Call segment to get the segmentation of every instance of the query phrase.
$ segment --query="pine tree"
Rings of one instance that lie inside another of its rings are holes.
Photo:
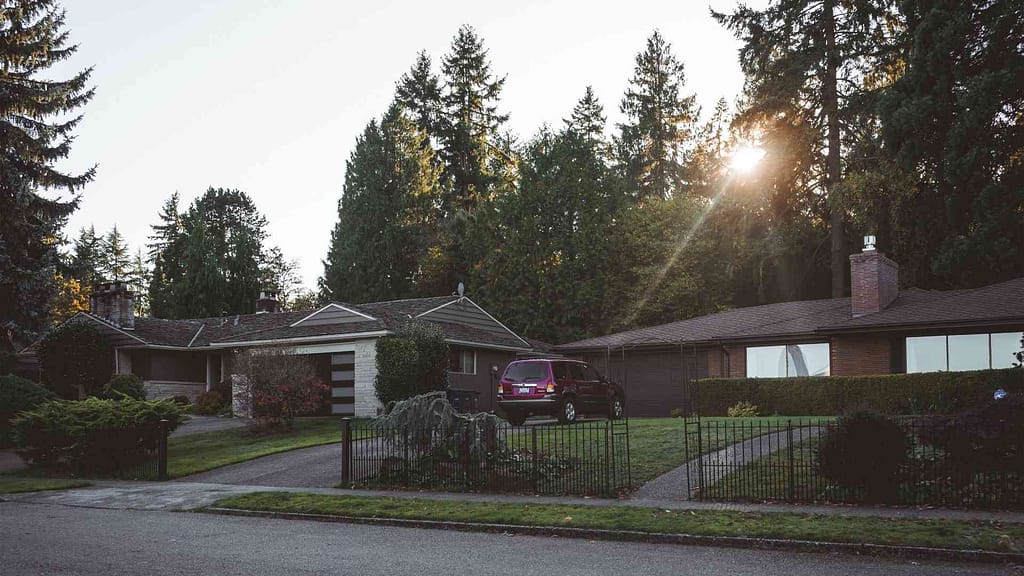
[[[137,249],[135,256],[130,261],[126,276],[124,280],[134,293],[134,305],[136,314],[142,316],[148,316],[150,312],[148,289],[151,278],[151,274],[145,263],[141,249]]]
[[[132,257],[124,238],[115,225],[100,241],[100,251],[99,256],[100,270],[105,280],[117,282],[128,280]]]
[[[277,298],[282,309],[288,309],[294,296],[300,288],[301,282],[298,273],[299,262],[295,260],[287,260],[279,247],[274,246],[264,252],[260,260],[260,291],[268,290],[277,294]]]
[[[684,95],[685,81],[684,67],[672,52],[671,45],[656,31],[648,38],[646,49],[637,56],[633,78],[620,106],[627,120],[619,125],[620,134],[616,144],[619,160],[638,200],[665,199],[677,194],[687,194],[688,186],[685,171],[691,140],[699,114],[695,95]]]
[[[88,294],[96,283],[100,282],[103,276],[101,259],[102,239],[96,235],[94,225],[87,228],[82,228],[78,237],[74,240],[67,268],[71,279],[78,280],[82,290]]]
[[[412,121],[404,116],[399,105],[393,105],[380,123],[371,121],[358,140],[347,164],[343,196],[339,203],[338,216],[320,285],[321,295],[327,300],[357,302],[403,298],[414,294],[417,273],[426,256],[428,233],[433,224],[440,199],[439,172],[433,150],[424,144],[427,135]]]
[[[150,314],[159,318],[176,318],[182,316],[177,310],[177,303],[182,299],[178,296],[184,288],[183,243],[180,239],[183,233],[182,215],[179,210],[179,196],[176,191],[164,202],[159,215],[159,223],[151,226],[152,234],[147,245],[149,261],[152,267],[150,280],[147,291]]]
[[[432,72],[432,62],[430,57],[424,50],[417,55],[416,61],[410,71],[402,76],[397,85],[395,101],[406,110],[415,121],[420,130],[430,137],[434,137],[437,133],[441,103],[441,90],[438,76]],[[426,139],[423,143],[430,144],[430,140]]]
[[[73,132],[82,117],[75,113],[92,98],[94,90],[87,85],[93,68],[88,68],[65,80],[54,80],[47,70],[73,56],[78,46],[69,45],[64,12],[54,0],[20,0],[5,2],[0,12],[0,211],[3,221],[0,231],[0,335],[0,352],[9,351],[19,343],[24,344],[49,325],[50,303],[56,293],[55,276],[59,262],[58,236],[67,218],[78,206],[77,195],[65,200],[43,197],[39,190],[75,192],[94,178],[95,167],[77,175],[61,171],[54,165],[70,154]]]
[[[604,134],[607,118],[604,113],[603,107],[598,100],[591,86],[587,86],[584,95],[576,104],[569,118],[563,120],[566,127],[584,138],[591,143],[596,144],[605,142]]]
[[[781,0],[760,11],[742,6],[731,14],[712,13],[714,17],[744,41],[740,56],[741,66],[747,78],[746,91],[747,102],[738,119],[740,125],[761,127],[771,144],[781,147],[799,142],[800,149],[790,170],[799,174],[785,185],[808,196],[824,196],[827,204],[820,209],[829,223],[831,290],[833,298],[846,295],[847,254],[844,207],[838,192],[843,176],[843,147],[860,106],[866,103],[864,73],[889,45],[886,36],[889,13],[888,0],[856,0],[845,2],[834,0]]]

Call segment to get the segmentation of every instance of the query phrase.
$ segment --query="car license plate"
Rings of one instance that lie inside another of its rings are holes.
[[[523,395],[528,395],[533,393],[533,389],[526,387],[522,387],[518,388],[518,394]]]

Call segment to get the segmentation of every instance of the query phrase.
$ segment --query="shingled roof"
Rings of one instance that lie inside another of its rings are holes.
[[[138,340],[140,346],[166,346],[180,348],[198,348],[256,342],[280,341],[301,338],[337,336],[341,338],[351,335],[391,331],[412,318],[458,300],[457,296],[448,296],[356,304],[333,303],[337,306],[368,316],[367,320],[332,324],[304,325],[299,322],[321,309],[275,313],[265,313],[209,318],[170,320],[137,316],[133,330],[123,331],[103,319],[88,313],[82,314]],[[447,339],[479,344],[516,348],[528,350],[526,342],[510,331],[506,334],[495,331],[482,330],[469,325],[448,321],[430,321],[441,328]]]
[[[602,336],[555,346],[554,351],[567,352],[579,350],[682,344],[700,344],[809,337],[824,337],[830,334],[947,326],[977,326],[1024,323],[1024,277],[976,289],[941,291],[911,289],[901,292],[895,301],[882,311],[853,318],[849,298],[842,298],[785,302],[735,309],[665,324]]]

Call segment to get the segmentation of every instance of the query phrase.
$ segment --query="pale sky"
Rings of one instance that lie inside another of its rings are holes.
[[[501,109],[511,114],[509,127],[525,140],[545,122],[558,125],[590,84],[604,105],[610,126],[622,118],[617,107],[633,72],[634,58],[654,28],[660,29],[686,67],[688,85],[707,114],[720,96],[732,102],[744,82],[737,61],[738,42],[709,16],[709,2],[635,0],[628,2],[435,2],[409,1],[339,2],[323,0],[79,0],[65,2],[72,40],[80,50],[60,74],[94,64],[95,99],[86,106],[70,159],[61,166],[74,170],[98,163],[97,178],[83,190],[83,201],[65,231],[70,238],[90,223],[103,233],[116,223],[134,249],[143,246],[164,200],[178,190],[184,208],[210,186],[243,189],[269,220],[270,245],[279,245],[289,259],[298,259],[305,287],[315,288],[336,216],[347,160],[356,138],[370,119],[381,115],[391,101],[395,82],[411,67],[418,51],[425,48],[438,66],[460,24],[473,25],[488,47],[493,72],[507,75]],[[735,0],[711,0],[710,5],[721,12],[735,7]]]

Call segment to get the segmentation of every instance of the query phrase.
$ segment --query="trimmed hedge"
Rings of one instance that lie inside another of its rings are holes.
[[[868,409],[891,415],[912,414],[952,414],[983,405],[992,399],[993,392],[1000,387],[1011,394],[1024,394],[1024,368],[965,372],[942,372],[865,376],[744,379],[704,379],[695,382],[697,411],[703,416],[725,416],[730,406],[744,401],[756,404],[764,415],[836,415],[859,409]]]
[[[159,420],[169,420],[169,430],[174,430],[182,420],[180,408],[171,400],[149,401],[129,399],[105,400],[92,397],[81,401],[56,400],[43,403],[34,409],[23,412],[12,421],[12,433],[18,454],[32,466],[54,472],[66,472],[77,475],[116,474],[145,460],[147,451],[155,450],[160,439]]]

